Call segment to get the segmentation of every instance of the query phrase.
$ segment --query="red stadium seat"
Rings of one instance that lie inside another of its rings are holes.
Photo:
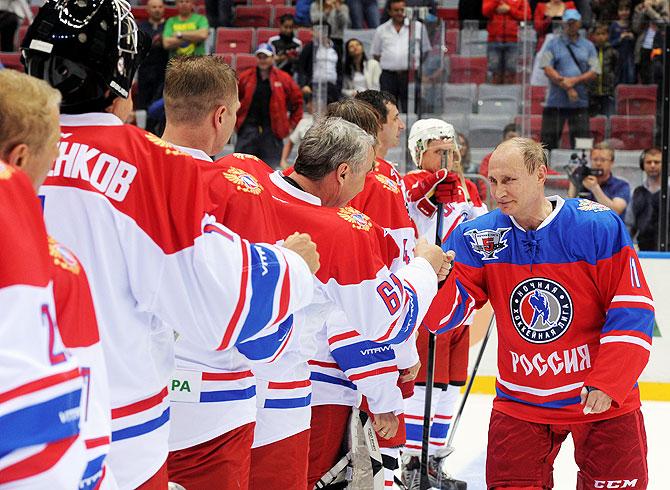
[[[18,28],[17,32],[16,47],[20,46],[26,33],[28,29],[29,25],[23,25]]]
[[[270,27],[273,14],[273,7],[270,5],[265,5],[247,6],[241,5],[235,8],[235,26],[240,27]]]
[[[541,140],[541,133],[542,115],[531,115],[529,116],[517,116],[515,119],[515,123],[518,127],[520,134],[523,134],[524,130],[529,132],[529,137],[538,142],[542,141]]]
[[[256,55],[245,53],[237,53],[235,62],[236,66],[236,71],[238,74],[250,67],[255,67],[257,63]]]
[[[532,86],[527,86],[526,90],[525,99],[526,103],[530,103],[530,114],[542,114],[543,109],[547,91],[547,86],[534,86],[530,85]]]
[[[268,42],[269,38],[279,34],[279,29],[275,28],[259,28],[256,32],[256,46],[260,45],[259,44]]]
[[[235,67],[235,54],[233,53],[216,53],[215,56],[223,59],[223,61],[234,69]]]
[[[131,10],[134,17],[138,23],[148,19],[148,12],[145,6],[139,6],[135,7],[132,7]],[[178,14],[176,7],[165,6],[164,17],[166,19],[175,16]],[[204,13],[204,7],[201,11],[196,7],[195,11],[199,13]]]
[[[458,8],[437,7],[437,17],[444,20],[447,27],[452,28],[459,28],[459,21]]]
[[[448,50],[448,55],[453,55],[458,54],[459,33],[459,29],[454,29],[446,28],[445,31],[445,43]]]
[[[617,114],[622,115],[654,115],[656,112],[657,85],[628,85],[622,84],[617,86],[615,90],[616,110]]]
[[[24,68],[20,61],[20,52],[0,52],[0,61],[4,67],[17,70],[23,72]]]
[[[313,32],[312,29],[308,28],[301,28],[297,30],[296,35],[301,42],[302,40],[303,46],[312,41],[313,36]]]
[[[250,4],[254,6],[257,5],[264,5],[281,6],[285,6],[287,1],[283,0],[251,0]]]
[[[215,53],[251,53],[254,45],[254,28],[218,28],[216,34]]]
[[[628,116],[616,115],[610,117],[611,129],[611,138],[620,140],[623,144],[623,149],[629,150],[642,149],[653,146],[653,139],[655,123],[655,116]]]
[[[454,55],[450,57],[451,71],[449,79],[449,83],[475,83],[480,84],[486,82],[487,68],[487,59],[485,56],[479,57],[467,57]]]
[[[272,21],[272,27],[279,27],[280,23],[280,19],[282,15],[288,14],[295,15],[295,7],[291,6],[277,5],[273,7],[274,15]]]
[[[590,117],[590,128],[591,134],[594,139],[594,143],[599,143],[603,141],[606,137],[607,125],[607,116],[600,116]]]

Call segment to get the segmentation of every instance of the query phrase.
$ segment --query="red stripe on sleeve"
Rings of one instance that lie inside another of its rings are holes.
[[[7,467],[0,471],[0,483],[5,484],[18,480],[38,475],[47,471],[55,465],[75,442],[78,436],[73,436],[47,445],[42,451],[14,464]]]
[[[240,295],[235,309],[218,350],[223,350],[228,348],[235,328],[239,320],[246,301],[246,291],[250,273],[249,266],[249,253],[246,242],[242,241],[241,243],[242,253],[242,265],[240,285]]]
[[[339,341],[359,336],[358,332],[354,331],[351,331],[340,334],[339,334],[329,338],[328,341],[329,345],[331,345]]]
[[[72,370],[42,378],[25,384],[0,394],[0,403],[31,393],[74,379],[80,376],[79,368],[74,368]]]
[[[311,384],[310,380],[302,380],[304,381],[282,382],[269,382],[268,387],[270,389],[291,389],[309,387]]]
[[[112,419],[120,418],[144,411],[158,405],[167,397],[168,393],[167,387],[166,387],[158,393],[148,398],[125,406],[112,409],[111,413]]]
[[[354,381],[370,377],[398,371],[397,366],[389,366],[385,367],[347,376],[349,380]]]
[[[202,372],[202,381],[225,381],[238,380],[254,376],[251,370],[240,372],[216,373]]]

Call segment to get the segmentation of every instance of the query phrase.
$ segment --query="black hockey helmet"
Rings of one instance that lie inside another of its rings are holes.
[[[28,74],[47,81],[63,95],[63,109],[107,104],[116,96],[127,98],[136,72],[150,45],[148,37],[138,29],[129,4],[126,0],[49,0],[40,10],[27,32],[21,47],[22,59]],[[111,89],[112,97],[104,97],[107,89]],[[96,107],[99,111],[105,107]]]

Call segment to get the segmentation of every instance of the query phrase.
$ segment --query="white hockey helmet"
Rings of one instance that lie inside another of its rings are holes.
[[[452,139],[458,145],[455,128],[452,125],[440,119],[432,118],[430,119],[422,119],[415,122],[411,127],[408,142],[408,146],[413,162],[419,167],[421,160],[422,154],[426,151],[428,142],[433,140],[442,139]]]

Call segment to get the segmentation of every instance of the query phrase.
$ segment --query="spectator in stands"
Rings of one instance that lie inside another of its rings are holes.
[[[146,33],[152,39],[150,50],[147,56],[140,66],[138,72],[138,90],[135,105],[135,109],[146,110],[150,104],[162,97],[163,88],[165,77],[165,71],[169,56],[168,52],[163,47],[163,33],[165,24],[163,0],[148,0],[146,7],[148,14],[148,19],[139,23],[138,28]],[[153,125],[148,120],[146,129],[153,131]]]
[[[298,81],[303,94],[310,94],[314,97],[319,97],[315,93],[318,86],[325,86],[327,103],[335,102],[340,99],[343,80],[343,70],[342,66],[343,58],[342,53],[338,47],[330,38],[330,25],[325,23],[321,26],[313,26],[314,33],[313,40],[305,45],[299,57],[298,70]]]
[[[458,5],[458,17],[461,24],[461,28],[465,28],[471,23],[477,20],[478,24],[475,28],[482,29],[486,29],[487,20],[482,11],[483,0],[459,0]]]
[[[641,84],[649,84],[653,83],[653,69],[652,54],[655,38],[660,25],[668,21],[669,17],[667,0],[645,0],[636,6],[634,10],[632,22],[632,30],[638,36],[635,47],[635,59]]]
[[[534,12],[534,25],[537,35],[537,43],[536,48],[538,52],[544,44],[546,35],[553,32],[555,24],[557,26],[561,23],[564,12],[569,9],[576,9],[575,5],[573,1],[553,0],[543,3],[538,3]]]
[[[626,208],[630,199],[630,188],[629,184],[626,180],[615,177],[612,173],[612,168],[614,163],[615,153],[614,149],[606,143],[599,143],[594,146],[590,153],[591,164],[593,168],[600,169],[604,172],[601,176],[597,176],[590,175],[583,179],[582,185],[588,193],[587,198],[610,208],[622,217],[625,215]],[[569,197],[577,197],[577,189],[571,181],[567,192]]]
[[[256,50],[257,66],[249,68],[240,73],[238,85],[240,104],[236,121],[237,139],[234,151],[255,155],[274,168],[279,166],[282,150],[282,141],[296,126],[303,116],[303,101],[300,89],[291,76],[274,66],[274,50],[271,44],[263,43]]]
[[[376,0],[348,0],[349,11],[350,15],[351,25],[352,29],[364,29],[362,28],[374,29],[378,27],[380,23],[380,18],[378,4]]]
[[[345,46],[345,55],[343,85],[342,94],[348,97],[352,97],[360,91],[369,90],[379,90],[380,86],[379,81],[381,73],[381,68],[378,61],[374,59],[368,59],[361,41],[355,38],[348,40]]]
[[[388,21],[380,25],[375,31],[371,48],[371,55],[380,62],[382,73],[380,77],[380,86],[382,91],[388,92],[398,99],[400,112],[407,112],[409,28],[409,22],[405,18],[405,0],[387,0],[386,9],[390,17]],[[430,51],[430,43],[428,33],[424,25],[417,22],[416,27],[421,30],[421,48],[420,55],[422,56]]]
[[[564,33],[549,42],[539,62],[550,82],[549,90],[542,117],[541,140],[550,149],[557,148],[564,123],[567,119],[570,135],[570,146],[574,147],[576,137],[588,137],[589,133],[588,94],[587,83],[596,77],[600,70],[594,45],[580,35],[581,16],[575,9],[567,9],[563,15]]]
[[[437,5],[436,0],[404,0],[407,8],[422,7],[427,7],[427,13],[424,18],[420,19],[428,23],[434,23],[437,19]],[[386,8],[382,13],[381,18],[381,22],[384,23],[390,19],[390,14]]]
[[[289,162],[289,157],[293,149],[299,147],[306,132],[313,124],[314,120],[313,111],[313,104],[311,94],[306,94],[303,96],[304,108],[303,116],[296,127],[291,133],[284,144],[281,157],[280,164],[281,169],[288,169],[293,163]]]
[[[484,16],[488,18],[488,42],[487,46],[488,66],[488,79],[490,83],[499,84],[512,84],[516,82],[516,78],[518,51],[518,34],[519,22],[531,19],[531,12],[527,0],[484,0],[482,10]]]
[[[616,49],[618,53],[618,60],[616,78],[616,84],[634,84],[636,81],[634,50],[635,52],[635,37],[631,29],[631,24],[630,20],[631,8],[630,0],[621,0],[618,5],[617,14],[619,18],[611,23],[609,29],[609,40],[612,47]]]
[[[209,35],[209,24],[206,17],[194,12],[194,0],[176,0],[178,15],[169,18],[165,25],[163,33],[163,47],[170,51],[170,56],[199,55],[205,55],[205,42]]]
[[[422,106],[421,109],[423,113],[440,113],[443,111],[442,102],[443,84],[446,80],[445,75],[447,71],[448,62],[444,55],[443,46],[438,42],[432,46],[430,50],[424,58],[422,66],[421,101]]]
[[[472,162],[471,152],[470,147],[469,141],[465,134],[458,132],[457,135],[457,142],[459,151],[461,158],[461,164],[465,173],[473,173],[476,169],[478,162]]]
[[[295,34],[295,22],[292,14],[285,14],[280,17],[280,34],[270,37],[268,42],[273,45],[275,52],[275,65],[291,75],[295,73],[300,53],[302,49],[302,42]]]
[[[344,30],[350,25],[349,8],[343,0],[317,0],[312,3],[310,7],[310,17],[312,25],[323,24],[327,23],[330,27],[330,37],[332,41],[338,48],[339,53],[343,53],[343,46]]]
[[[589,84],[589,112],[590,116],[603,115],[610,116],[614,111],[615,106],[614,95],[615,83],[618,61],[618,52],[608,43],[608,25],[605,23],[598,22],[592,30],[591,38],[596,50],[600,72]]]
[[[633,239],[637,239],[639,250],[644,251],[658,251],[658,235],[662,158],[661,150],[655,147],[644,150],[641,156],[640,166],[646,176],[644,183],[635,189],[626,216],[626,221]]]
[[[295,10],[294,19],[296,24],[300,26],[304,26],[308,27],[311,26],[310,13],[310,9],[312,0],[296,0],[295,5]]]
[[[234,13],[233,12],[234,0],[205,0],[205,8],[206,14],[210,27],[214,28],[221,27],[232,27],[233,25]]]
[[[14,41],[18,27],[22,24],[25,19],[28,19],[28,23],[32,23],[33,17],[29,4],[26,0],[0,0],[0,51],[9,52],[14,52],[16,49]]]

